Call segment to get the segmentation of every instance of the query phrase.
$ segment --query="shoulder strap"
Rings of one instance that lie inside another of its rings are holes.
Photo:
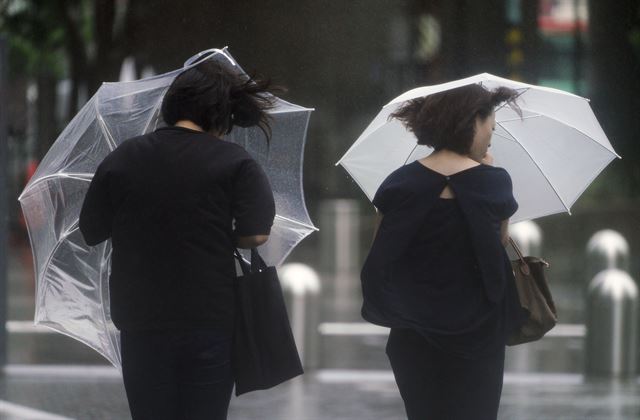
[[[524,259],[524,257],[521,251],[512,237],[509,237],[509,241],[517,255],[520,260],[523,264],[526,264],[526,261]]]
[[[242,272],[245,276],[250,274],[252,270],[250,264],[243,258],[241,254],[237,248],[235,248],[234,251],[234,256],[235,258],[238,262],[240,266]]]
[[[256,248],[251,248],[251,261],[249,262],[242,257],[242,255],[237,248],[234,251],[234,257],[238,262],[244,275],[248,275],[248,274],[262,271],[267,268],[266,264],[263,259],[258,252]]]

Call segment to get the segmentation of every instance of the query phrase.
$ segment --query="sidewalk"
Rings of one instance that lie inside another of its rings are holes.
[[[267,391],[256,392],[232,399],[229,420],[400,420],[405,418],[402,404],[390,371],[321,370]],[[0,381],[0,419],[13,420],[51,420],[78,419],[125,420],[130,418],[123,386],[116,370],[109,367],[30,367],[10,366]],[[585,420],[592,419],[631,420],[640,418],[640,379],[622,382],[602,381],[587,381],[579,374],[506,374],[499,420]]]
[[[106,365],[104,359],[88,348],[62,335],[43,332],[33,328],[33,273],[30,269],[31,257],[29,249],[25,245],[13,248],[9,261],[9,310],[8,365],[0,379],[0,420],[126,420],[130,418],[124,390],[118,371]],[[386,336],[373,328],[358,326],[359,333],[340,334],[325,330],[318,339],[320,365],[323,369],[308,372],[305,376],[270,390],[253,393],[232,399],[229,420],[405,420],[404,409],[384,352]],[[640,380],[636,378],[627,381],[587,380],[580,374],[583,364],[583,342],[581,331],[563,338],[549,338],[508,351],[506,375],[499,416],[500,420],[640,420]],[[348,329],[360,320],[357,276],[345,278],[323,277],[321,322]]]

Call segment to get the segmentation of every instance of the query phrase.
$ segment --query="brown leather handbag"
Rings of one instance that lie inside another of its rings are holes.
[[[548,263],[541,258],[528,256],[524,257],[514,240],[510,237],[510,242],[519,258],[511,262],[515,277],[515,281],[521,307],[529,314],[519,329],[510,335],[507,340],[507,345],[512,346],[537,340],[541,338],[557,324],[557,311],[546,279],[544,270],[549,267]]]

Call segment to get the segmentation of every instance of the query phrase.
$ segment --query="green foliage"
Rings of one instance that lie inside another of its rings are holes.
[[[65,43],[67,43],[65,25],[65,6],[80,13],[80,17],[86,17],[90,5],[88,0],[57,1],[53,0],[1,0],[0,5],[0,32],[5,34],[9,42],[10,76],[25,74],[29,76],[35,76],[44,70],[51,71],[58,77],[62,77],[65,71]],[[83,26],[90,29],[82,31],[85,36],[91,33],[90,27],[91,19],[84,19]]]
[[[9,76],[13,77],[21,74],[34,77],[45,68],[51,70],[57,78],[61,78],[64,73],[64,52],[60,49],[40,49],[34,48],[33,44],[24,38],[11,36],[9,38]]]

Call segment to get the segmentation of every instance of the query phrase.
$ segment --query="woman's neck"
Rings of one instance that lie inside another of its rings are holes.
[[[206,131],[202,127],[190,120],[180,120],[173,125],[175,126],[190,129],[195,131],[204,132]],[[222,139],[225,133],[216,131],[209,131],[207,133],[219,139]]]
[[[447,175],[455,173],[478,165],[480,163],[467,156],[446,149],[442,149],[434,152],[428,156],[419,160],[420,163],[437,172]]]
[[[470,156],[461,154],[447,149],[440,149],[442,150],[435,151],[425,159],[432,160],[444,160],[465,161],[469,161],[474,160]]]
[[[193,122],[189,120],[180,120],[175,123],[174,126],[190,129],[196,131],[204,132],[203,128]]]

